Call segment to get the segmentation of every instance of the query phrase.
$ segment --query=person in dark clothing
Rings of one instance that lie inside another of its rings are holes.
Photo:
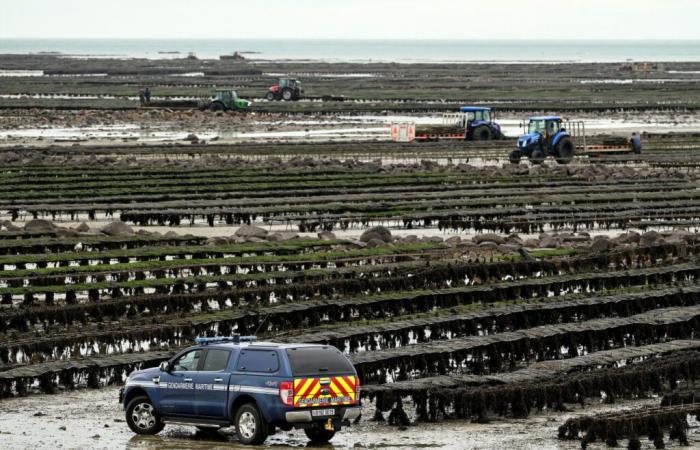
[[[145,102],[150,104],[151,92],[149,87],[146,87],[144,91]]]
[[[139,100],[141,105],[144,105],[146,101],[145,98],[145,93],[144,89],[139,89],[138,96],[139,94]]]
[[[633,132],[631,137],[630,138],[630,143],[635,154],[640,154],[642,150],[642,145],[641,138],[638,133],[634,132]]]

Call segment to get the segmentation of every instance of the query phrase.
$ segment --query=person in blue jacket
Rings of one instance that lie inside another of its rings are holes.
[[[639,134],[633,131],[632,135],[629,140],[633,150],[635,154],[640,154],[642,150],[642,145],[641,138]]]

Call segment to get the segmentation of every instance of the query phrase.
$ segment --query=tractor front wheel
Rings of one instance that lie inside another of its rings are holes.
[[[510,163],[515,164],[519,164],[521,159],[521,152],[518,150],[514,150],[509,154],[509,159]]]
[[[474,140],[483,141],[487,141],[492,139],[492,132],[490,128],[486,126],[483,125],[476,128],[473,133],[474,139]]]
[[[266,99],[269,101],[274,101],[276,97],[274,92],[270,91],[266,94]]]
[[[560,164],[568,164],[573,158],[575,148],[573,143],[571,139],[567,137],[562,137],[558,143],[556,147],[557,161]]]
[[[533,150],[529,158],[530,162],[534,164],[541,164],[543,163],[545,158],[544,154],[541,150],[537,149]]]

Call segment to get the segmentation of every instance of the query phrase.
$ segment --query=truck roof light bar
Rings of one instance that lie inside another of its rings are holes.
[[[236,343],[249,342],[253,342],[257,341],[257,336],[248,336],[232,335],[234,336],[222,337],[198,337],[194,339],[195,344],[204,345],[218,343],[231,342]]]

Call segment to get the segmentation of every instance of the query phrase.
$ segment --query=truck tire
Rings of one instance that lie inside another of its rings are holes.
[[[572,160],[574,155],[575,147],[572,140],[568,137],[562,137],[557,144],[556,148],[557,160],[558,164],[568,164]]]
[[[474,140],[479,141],[487,141],[492,139],[492,132],[490,128],[484,125],[477,127],[473,132],[473,136]]]
[[[541,150],[537,149],[533,150],[529,158],[530,162],[534,164],[541,164],[543,163],[545,158],[544,154]]]
[[[226,109],[224,105],[220,102],[216,101],[218,102],[214,102],[209,105],[209,110],[213,112],[222,111],[223,111]]]
[[[285,88],[282,92],[282,99],[286,101],[290,101],[293,100],[294,94],[292,90],[291,89]]]
[[[267,425],[255,404],[248,403],[241,406],[237,411],[235,416],[234,425],[236,430],[236,434],[240,442],[245,445],[260,445],[267,439]]]
[[[157,415],[154,407],[150,399],[145,396],[138,396],[130,401],[126,408],[126,420],[129,427],[134,433],[144,435],[154,435],[158,433],[164,428],[164,424]]]
[[[335,435],[335,431],[329,431],[322,428],[304,428],[305,433],[310,441],[315,444],[321,444],[329,442]]]
[[[271,91],[268,91],[267,95],[266,93],[266,99],[269,101],[274,101],[276,98],[275,93]]]

